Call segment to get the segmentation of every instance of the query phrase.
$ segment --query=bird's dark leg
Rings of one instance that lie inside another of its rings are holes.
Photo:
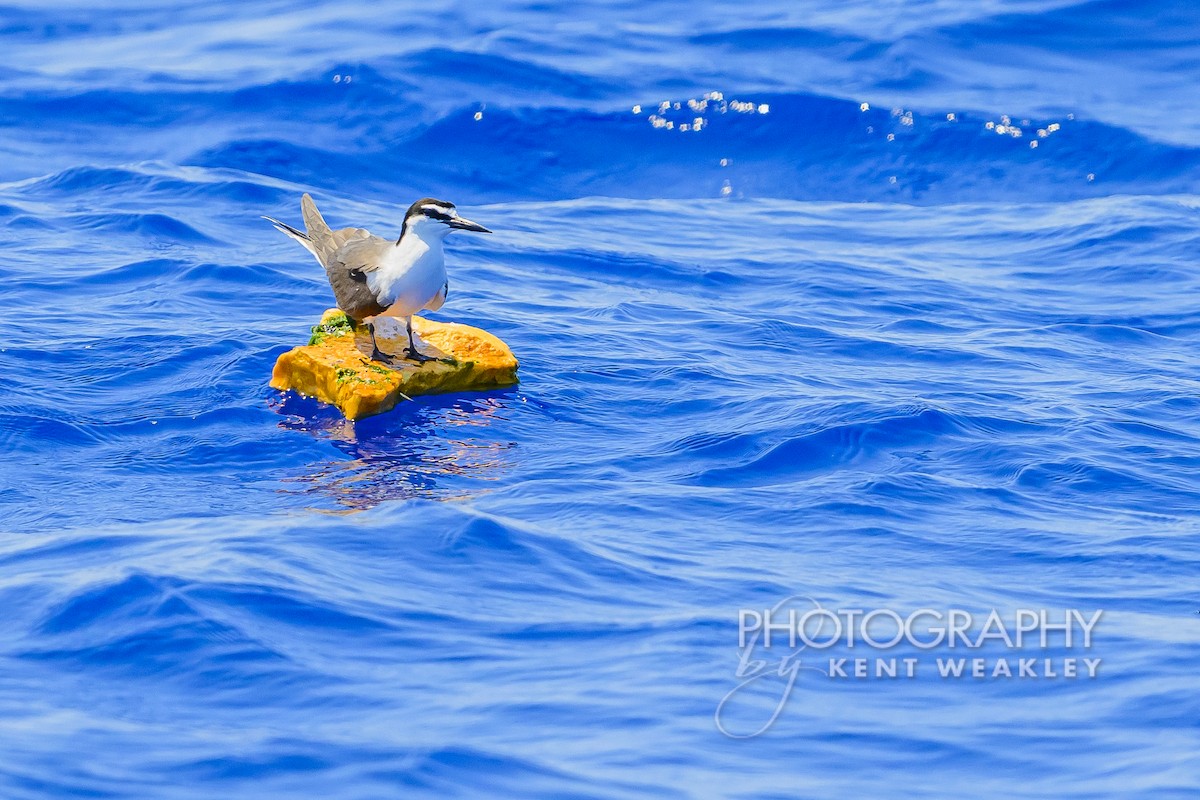
[[[434,357],[421,354],[417,351],[414,339],[411,320],[411,317],[406,317],[406,324],[409,342],[409,346],[404,353],[407,359],[415,361],[422,364],[429,361],[436,360]]]
[[[393,356],[384,352],[379,349],[375,336],[375,327],[373,322],[367,322],[366,326],[371,338],[372,348],[371,360],[379,361],[387,364],[391,364],[393,360]]]

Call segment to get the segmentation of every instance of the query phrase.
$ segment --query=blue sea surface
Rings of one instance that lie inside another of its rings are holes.
[[[0,797],[1057,798],[1200,797],[1200,73],[1200,4],[1173,0],[876,0],[633,2],[92,2],[9,0],[0,9],[0,319]],[[312,192],[331,223],[397,235],[404,208],[421,195],[445,198],[496,233],[448,239],[451,299],[434,317],[482,326],[507,341],[521,361],[521,384],[508,390],[422,397],[355,424],[317,402],[267,388],[274,359],[299,343],[333,298],[319,267],[259,215],[297,223],[302,192]],[[739,620],[798,603],[806,608],[991,611],[1104,612],[1091,641],[985,651],[1054,661],[1055,675],[942,678],[935,659],[965,655],[949,646],[837,649],[838,657],[920,658],[915,676],[832,675],[819,648],[739,647]],[[1102,659],[1096,676],[1061,674],[1074,656]]]

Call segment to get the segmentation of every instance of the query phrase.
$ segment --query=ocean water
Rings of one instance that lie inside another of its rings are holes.
[[[5,798],[784,797],[1195,797],[1200,790],[1200,595],[1200,232],[1200,4],[971,0],[500,3],[14,2],[0,6],[0,309],[6,322],[0,348],[0,796]],[[435,317],[483,326],[507,340],[521,360],[521,385],[498,392],[424,397],[362,422],[266,386],[275,357],[300,342],[332,297],[316,264],[259,216],[298,221],[300,193],[311,191],[332,223],[396,233],[405,206],[424,194],[448,199],[496,233],[448,240],[451,299]],[[934,663],[962,649],[739,647],[745,611],[823,609],[946,610],[1102,614],[1092,642],[969,652],[1052,659],[1056,674],[943,678]],[[920,659],[913,677],[833,675],[826,656]],[[1062,675],[1067,657],[1100,658],[1095,677]]]

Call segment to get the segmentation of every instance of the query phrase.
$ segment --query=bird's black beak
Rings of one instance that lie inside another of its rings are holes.
[[[453,229],[484,233],[491,233],[492,231],[481,225],[461,217],[454,217],[446,223]]]

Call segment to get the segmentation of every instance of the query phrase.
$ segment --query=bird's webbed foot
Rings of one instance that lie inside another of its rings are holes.
[[[422,354],[413,347],[408,347],[404,353],[404,357],[419,364],[423,364],[432,361],[440,360],[432,356]]]
[[[388,365],[393,365],[395,362],[395,356],[384,352],[376,347],[374,347],[369,359]]]

